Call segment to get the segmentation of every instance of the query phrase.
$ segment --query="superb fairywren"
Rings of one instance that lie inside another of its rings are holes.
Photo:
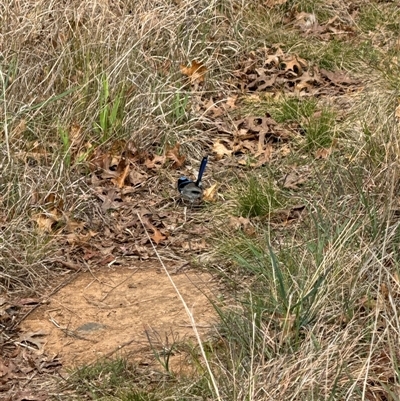
[[[203,191],[202,189],[201,180],[207,164],[208,156],[203,157],[199,170],[198,176],[196,181],[193,181],[184,176],[180,177],[178,180],[178,189],[183,199],[189,200],[189,201],[193,202],[197,200],[201,199]]]

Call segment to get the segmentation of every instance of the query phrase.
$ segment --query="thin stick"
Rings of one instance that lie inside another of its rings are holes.
[[[181,301],[190,320],[192,328],[195,334],[201,353],[206,365],[209,374],[211,379],[214,390],[218,400],[221,401],[221,399],[215,379],[210,366],[201,341],[193,315],[184,299],[169,273],[161,258],[156,249],[145,226],[139,213],[136,213],[145,231],[147,236],[158,259],[164,271]]]

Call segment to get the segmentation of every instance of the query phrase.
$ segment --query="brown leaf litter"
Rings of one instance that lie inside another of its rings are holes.
[[[208,123],[216,130],[216,138],[212,145],[212,149],[217,161],[227,157],[237,156],[237,161],[239,165],[244,164],[253,167],[258,167],[270,162],[273,152],[271,144],[277,142],[282,143],[289,140],[293,137],[292,133],[283,126],[279,124],[269,115],[259,116],[249,116],[242,118],[233,118],[229,115],[236,107],[235,103],[239,95],[217,98],[197,99],[198,110],[203,113],[203,117],[208,119]],[[249,157],[254,161],[249,162],[245,159]]]
[[[314,13],[301,12],[297,13],[293,13],[286,19],[286,23],[291,24],[296,28],[301,31],[303,35],[316,37],[322,40],[327,41],[333,38],[345,38],[349,39],[355,36],[356,32],[356,27],[354,23],[354,19],[347,13],[343,13],[342,15],[335,15],[327,21],[321,24]]]
[[[289,53],[285,53],[280,47],[272,47],[259,49],[251,52],[240,63],[234,74],[236,78],[236,86],[242,91],[281,91],[296,94],[299,96],[315,96],[341,94],[351,91],[358,90],[357,85],[359,81],[348,76],[347,72],[341,71],[330,72],[323,69],[320,70],[316,65],[311,65],[304,59],[295,54]]]
[[[44,334],[40,328],[34,331],[23,331],[18,327],[18,322],[31,311],[46,303],[38,299],[29,298],[16,300],[12,303],[4,297],[0,299],[0,322],[2,329],[0,333],[0,393],[8,394],[8,400],[19,401],[27,400],[38,401],[48,399],[48,394],[39,386],[34,385],[42,380],[46,380],[47,375],[54,375],[61,367],[61,363],[56,354],[49,355],[43,352],[43,348],[45,343]],[[34,382],[31,380],[35,378]]]
[[[258,49],[243,56],[233,74],[234,78],[233,83],[242,94],[230,92],[204,96],[193,95],[193,108],[203,123],[216,133],[212,148],[217,160],[236,157],[238,164],[256,168],[269,163],[273,158],[283,156],[274,144],[282,145],[292,139],[294,135],[301,133],[299,125],[279,124],[268,114],[239,117],[240,101],[244,96],[249,97],[253,93],[279,94],[289,97],[313,97],[345,95],[360,90],[359,80],[352,77],[346,72],[340,70],[330,71],[311,64],[306,60],[293,53],[286,53],[278,45],[270,47]],[[328,151],[321,152],[315,157],[324,158],[329,156]]]
[[[178,143],[160,156],[139,150],[130,142],[106,149],[98,148],[90,161],[91,171],[86,181],[91,193],[82,195],[82,201],[77,200],[73,208],[62,203],[57,194],[53,194],[52,200],[40,200],[43,195],[37,194],[32,208],[41,212],[32,214],[32,218],[35,222],[39,232],[57,236],[58,248],[53,261],[73,270],[86,267],[102,266],[112,263],[124,264],[133,258],[145,260],[153,253],[146,231],[148,229],[152,241],[160,248],[165,248],[167,252],[184,253],[183,244],[194,240],[195,235],[204,235],[204,226],[198,233],[188,227],[193,223],[187,220],[180,207],[173,207],[161,212],[160,202],[168,202],[172,207],[175,202],[173,197],[177,195],[175,178],[169,186],[171,193],[170,201],[152,193],[158,190],[154,186],[154,178],[160,169],[171,169],[176,176],[178,169],[182,169],[185,159],[182,155]],[[207,196],[208,201],[216,200],[214,192]],[[160,192],[165,193],[165,182]],[[182,230],[183,225],[189,229]],[[145,223],[143,227],[141,220]]]

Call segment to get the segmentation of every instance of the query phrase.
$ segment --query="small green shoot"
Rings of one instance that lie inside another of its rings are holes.
[[[5,93],[17,75],[18,71],[18,60],[16,56],[14,56],[10,61],[8,67],[5,72],[0,65],[0,76],[1,88],[0,101],[4,100],[5,94]]]
[[[250,341],[254,327],[262,331],[264,326],[268,326],[270,333],[275,332],[281,339],[279,347],[264,350],[271,358],[278,353],[297,350],[302,345],[304,328],[312,322],[318,315],[318,309],[317,302],[330,269],[311,280],[305,266],[298,266],[299,262],[296,251],[292,252],[282,250],[278,255],[268,241],[264,244],[255,243],[250,239],[242,237],[235,246],[232,251],[227,253],[237,265],[245,277],[251,276],[253,284],[249,290],[248,294],[239,300],[243,307],[243,311],[237,312],[225,312],[217,309],[222,319],[222,331],[228,333],[232,341],[241,343],[243,353],[250,353],[252,345]]]
[[[26,108],[22,108],[20,114],[27,114],[32,111],[37,110],[38,110],[57,101],[62,99],[72,93],[73,93],[79,89],[79,87],[77,86],[63,92],[48,98],[45,100],[32,105]]]
[[[112,101],[109,85],[109,81],[106,75],[103,75],[101,81],[102,86],[101,87],[99,103],[99,110],[98,121],[96,122],[95,129],[101,134],[101,143],[105,142],[114,134],[122,128],[123,111],[125,104],[124,100],[125,98],[125,90],[123,85],[116,93],[114,98]]]
[[[122,386],[127,379],[129,375],[128,365],[127,361],[121,358],[119,358],[111,361],[101,360],[92,365],[83,366],[76,371],[73,377],[73,381],[75,381],[78,390],[89,391],[95,394],[107,393],[110,388],[116,389]]]
[[[165,340],[164,342],[159,333],[153,331],[150,334],[147,329],[145,332],[149,343],[155,357],[157,361],[158,361],[168,374],[173,374],[170,370],[170,357],[174,354],[174,350],[176,347],[176,340],[172,332],[172,338],[173,340],[171,344],[169,337],[166,333]],[[161,351],[157,350],[161,347]]]
[[[64,158],[63,158],[65,166],[68,168],[71,166],[71,154],[70,150],[71,144],[69,136],[69,134],[66,129],[62,128],[64,127],[59,126],[58,128],[58,132],[62,142],[62,153]]]
[[[171,122],[175,124],[181,124],[187,121],[188,120],[187,115],[187,106],[189,101],[189,97],[188,93],[183,94],[179,92],[176,92],[173,98],[172,104],[172,108],[170,116],[171,116],[172,120]]]
[[[354,60],[355,49],[347,44],[342,42],[338,40],[333,40],[327,43],[319,50],[319,54],[315,54],[316,60],[320,67],[329,70],[333,70],[342,68],[343,64],[347,66],[351,65],[352,60]]]

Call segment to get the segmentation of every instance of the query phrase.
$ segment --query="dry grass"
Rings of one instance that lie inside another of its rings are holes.
[[[204,397],[231,400],[397,400],[400,396],[398,373],[400,320],[398,314],[400,291],[398,250],[400,243],[398,214],[399,144],[398,120],[395,116],[399,86],[398,47],[394,5],[375,2],[316,2],[292,1],[268,10],[254,1],[188,1],[63,2],[48,1],[8,1],[0,7],[1,30],[0,37],[0,120],[3,126],[0,135],[0,288],[11,295],[48,292],[57,273],[57,236],[39,231],[34,217],[39,213],[50,214],[55,202],[62,202],[65,215],[64,226],[73,215],[89,223],[101,217],[87,184],[87,164],[96,149],[112,148],[120,141],[134,143],[136,147],[160,154],[178,142],[190,163],[212,148],[216,133],[211,120],[197,107],[200,96],[227,94],[234,90],[232,75],[239,59],[250,51],[275,43],[319,65],[350,70],[362,80],[357,92],[318,100],[318,105],[330,106],[336,111],[334,151],[328,160],[316,160],[299,135],[292,144],[290,156],[273,159],[268,167],[256,172],[261,189],[275,187],[290,205],[304,203],[306,211],[304,219],[288,226],[274,222],[275,209],[252,218],[246,227],[234,229],[226,224],[231,215],[245,214],[236,201],[246,190],[238,184],[254,174],[249,169],[235,170],[214,167],[213,174],[221,180],[219,204],[204,211],[212,230],[223,245],[224,258],[214,257],[215,270],[238,292],[236,306],[220,312],[222,324],[207,353],[218,391],[213,391],[197,351],[193,350],[193,360],[199,374],[188,382],[180,381],[153,387],[154,397]],[[343,23],[354,20],[354,35],[348,40],[323,40],[302,36],[293,24],[285,21],[300,11],[315,12],[321,22],[337,16]],[[209,69],[205,86],[189,91],[178,67],[195,59],[203,61]],[[310,178],[297,189],[282,188],[281,181],[293,168],[306,166]],[[151,179],[149,192],[167,194],[177,179],[169,172],[161,172]],[[114,118],[101,119],[101,114],[120,102]],[[73,126],[79,126],[79,136],[73,137]]]
[[[185,96],[184,82],[179,71],[179,63],[187,64],[193,59],[205,60],[211,73],[210,90],[217,91],[221,80],[226,77],[223,65],[231,62],[229,57],[237,51],[239,43],[218,40],[218,46],[211,46],[209,36],[230,28],[226,16],[217,14],[216,4],[197,2],[178,5],[168,2],[128,2],[110,6],[104,2],[71,3],[67,5],[52,1],[5,3],[1,11],[4,27],[1,38],[3,45],[1,66],[2,90],[0,114],[3,121],[1,195],[2,205],[1,220],[4,224],[2,262],[5,289],[19,288],[25,279],[27,286],[33,288],[40,283],[37,278],[50,275],[46,255],[51,249],[51,239],[39,235],[31,218],[34,213],[48,210],[44,207],[49,193],[56,193],[63,201],[65,210],[74,212],[87,208],[87,188],[82,184],[84,164],[99,145],[110,146],[118,140],[131,140],[140,148],[152,148],[161,153],[166,146],[179,142],[190,159],[197,159],[205,144],[204,133],[188,107],[182,122],[177,123],[176,109],[177,95]],[[120,116],[107,125],[106,130],[98,129],[105,81],[109,88],[108,102],[112,103],[122,92],[124,104]],[[81,130],[78,139],[72,136],[73,124],[78,124]],[[70,141],[63,144],[61,132],[65,132]]]

